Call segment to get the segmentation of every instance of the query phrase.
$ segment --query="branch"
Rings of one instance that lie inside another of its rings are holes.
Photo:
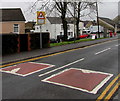
[[[59,2],[55,2],[57,6],[56,7],[61,11],[62,11],[61,6],[60,8]]]
[[[55,6],[55,7],[58,11],[59,12],[61,13],[61,10],[57,7],[59,6]]]

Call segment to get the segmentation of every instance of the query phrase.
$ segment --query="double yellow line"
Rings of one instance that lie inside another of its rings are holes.
[[[104,100],[104,101],[108,101],[116,91],[118,88],[120,84],[120,80],[119,83],[118,83],[115,82],[120,78],[120,74],[115,78],[113,80],[106,88],[102,93],[97,99],[96,101],[101,101],[104,97],[106,98]],[[56,53],[55,53],[48,55],[37,57],[33,58],[20,61],[7,64],[3,65],[0,66],[0,68],[1,68],[13,65],[26,62],[31,61],[37,60],[42,58],[46,58],[47,57],[56,55],[68,52],[73,51],[80,49],[82,49],[90,47],[97,45],[104,44],[102,43],[107,43],[112,41],[114,40],[110,40],[105,42],[99,43],[97,43],[93,45],[82,47],[84,48],[79,48],[71,49],[64,51]],[[106,95],[111,88],[115,83],[117,84],[114,86],[114,87],[111,91],[106,97],[104,96]]]
[[[82,49],[95,46],[98,45],[106,43],[113,41],[114,40],[110,40],[103,42],[94,44],[89,46],[85,46],[81,48],[81,47],[73,49],[66,50],[61,52],[55,53],[48,55],[37,57],[33,58],[20,61],[7,64],[3,65],[0,66],[0,68],[1,68],[14,65],[21,63],[32,61],[37,60],[42,58],[46,58],[47,57],[56,55],[68,52],[74,51],[80,49]]]
[[[42,56],[29,59],[28,59],[21,61],[11,63],[3,65],[0,66],[0,68],[1,68],[14,65],[17,64],[26,62],[31,61],[38,60],[39,59],[48,57],[60,54],[72,51],[74,51],[82,48],[75,48],[77,49],[72,49],[60,52],[51,54],[49,55]]]
[[[101,101],[101,100],[108,101],[111,99],[112,96],[114,95],[114,93],[115,93],[120,85],[120,81],[119,82],[120,74],[113,79],[112,81],[105,89],[100,95],[97,99],[96,101]],[[112,88],[113,85],[115,84],[115,86],[113,87],[113,89],[110,91],[111,88]],[[108,91],[110,91],[109,94]],[[108,95],[106,95],[108,93]],[[105,97],[106,96],[106,97]]]

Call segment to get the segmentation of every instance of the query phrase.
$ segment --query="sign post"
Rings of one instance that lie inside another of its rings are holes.
[[[45,24],[46,17],[45,16],[45,12],[43,11],[37,11],[37,25],[39,25],[40,31],[40,48],[42,48],[42,25]]]

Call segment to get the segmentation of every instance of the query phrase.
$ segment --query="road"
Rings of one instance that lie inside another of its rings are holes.
[[[26,62],[19,65],[11,67],[4,67],[2,70],[2,93],[3,99],[32,99],[33,101],[36,99],[77,99],[81,100],[86,99],[95,101],[99,101],[99,98],[104,99],[109,99],[111,95],[117,96],[117,92],[112,92],[112,88],[117,89],[115,78],[118,76],[118,54],[120,51],[118,48],[119,44],[118,45],[118,40],[114,40],[112,41],[106,42],[82,48],[74,49],[63,52],[57,53],[39,58],[33,59],[33,61]],[[40,65],[42,69],[40,70],[39,71],[35,65],[36,64]],[[32,67],[36,68],[36,70],[33,70]],[[90,75],[90,73],[93,73],[93,76]],[[93,90],[94,87],[96,87],[96,90]],[[108,90],[106,94],[103,92],[107,91]],[[98,81],[99,82],[96,86],[97,81]],[[95,85],[93,88],[90,88],[94,85]],[[44,63],[45,64],[40,64],[40,63]],[[45,67],[42,65],[46,65]],[[105,80],[106,79],[106,81],[102,81]],[[28,71],[29,73],[26,72]],[[107,75],[107,80],[106,77]]]

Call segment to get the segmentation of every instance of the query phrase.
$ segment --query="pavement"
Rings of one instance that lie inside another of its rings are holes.
[[[17,53],[7,55],[3,56],[2,57],[2,64],[5,64],[18,61],[32,58],[40,56],[45,56],[46,55],[55,53],[64,51],[72,49],[79,48],[92,45],[108,41],[113,40],[115,40],[119,37],[112,37],[114,38],[99,39],[100,40],[88,41],[84,42],[76,43],[65,45],[53,47],[50,48],[38,49],[30,51],[28,51]]]

